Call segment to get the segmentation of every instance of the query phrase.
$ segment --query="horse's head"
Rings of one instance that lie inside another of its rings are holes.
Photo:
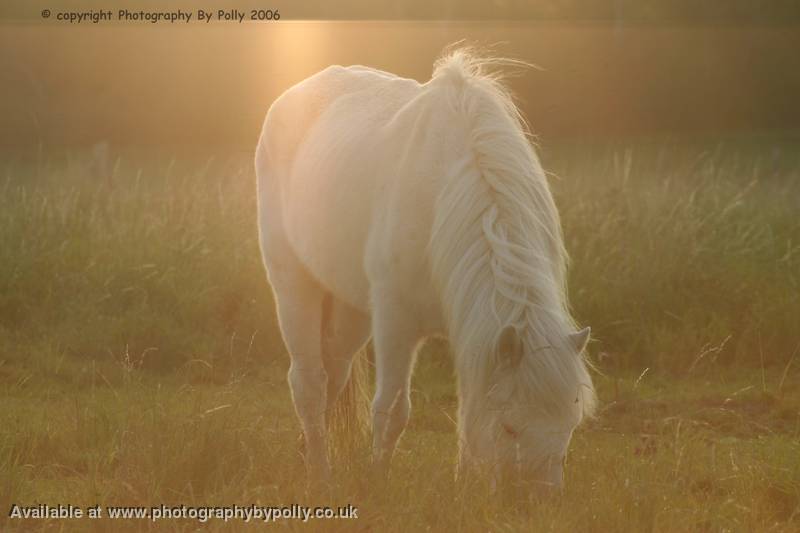
[[[461,417],[462,427],[462,462],[470,466],[476,466],[490,474],[493,487],[499,482],[524,485],[547,492],[561,488],[568,445],[574,429],[580,422],[585,411],[591,408],[585,402],[593,403],[593,391],[581,354],[589,338],[589,328],[567,336],[559,351],[568,353],[550,354],[554,357],[540,357],[540,350],[557,350],[552,346],[537,348],[527,347],[513,327],[506,327],[501,334],[497,346],[497,355],[484,383],[483,392],[463,398]],[[574,381],[568,376],[558,376],[565,368],[587,386],[589,390],[564,390],[564,385]],[[562,368],[542,368],[551,365],[555,358],[568,358]],[[557,400],[556,405],[543,405],[542,395],[549,396],[548,400]]]

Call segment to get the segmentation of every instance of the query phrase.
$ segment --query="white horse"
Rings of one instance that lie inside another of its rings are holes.
[[[331,66],[294,86],[278,98],[267,112],[256,154],[261,250],[275,296],[282,335],[292,359],[288,379],[305,438],[307,465],[311,482],[329,476],[325,416],[348,381],[354,354],[372,337],[375,351],[376,391],[372,404],[373,460],[385,470],[410,415],[409,385],[417,346],[425,337],[442,334],[449,339],[454,353],[459,395],[459,468],[469,465],[488,466],[495,481],[509,475],[554,486],[562,484],[563,463],[572,432],[596,402],[583,353],[590,329],[577,332],[568,309],[565,286],[566,257],[558,215],[542,168],[526,136],[525,125],[506,88],[488,69],[508,62],[479,58],[462,48],[438,60],[431,80],[423,84],[364,66]]]

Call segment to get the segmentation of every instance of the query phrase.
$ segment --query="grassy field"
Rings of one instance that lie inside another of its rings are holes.
[[[456,397],[446,346],[432,341],[423,348],[413,385],[414,410],[386,486],[370,483],[365,438],[336,463],[338,484],[329,495],[306,496],[296,421],[284,377],[289,363],[275,324],[274,309],[258,252],[253,178],[249,158],[163,160],[122,155],[109,173],[98,173],[88,154],[42,156],[5,164],[0,185],[0,530],[150,530],[240,529],[243,522],[180,520],[25,520],[8,517],[13,504],[125,505],[355,505],[358,520],[281,521],[289,530],[426,531],[798,531],[800,524],[800,140],[788,136],[729,139],[724,143],[701,140],[643,141],[635,146],[583,143],[543,148],[572,257],[570,293],[578,323],[591,325],[597,340],[589,346],[601,403],[598,416],[581,427],[571,444],[564,495],[542,503],[489,497],[484,485],[454,483]]]

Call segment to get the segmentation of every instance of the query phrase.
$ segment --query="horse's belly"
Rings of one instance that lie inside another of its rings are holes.
[[[308,214],[298,214],[292,224],[295,229],[303,228],[290,234],[290,242],[294,252],[316,280],[339,299],[358,309],[367,311],[369,299],[369,285],[363,268],[364,244],[365,238],[346,229],[349,225],[333,212]]]
[[[348,150],[334,158],[320,154],[312,136],[306,147],[300,148],[284,199],[287,236],[295,254],[320,284],[340,299],[357,308],[367,311],[369,301],[369,285],[364,269],[365,247],[369,230],[372,225],[372,192],[375,185],[375,177],[358,150]]]

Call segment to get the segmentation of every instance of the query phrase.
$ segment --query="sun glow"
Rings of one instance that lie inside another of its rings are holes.
[[[270,91],[278,94],[282,91],[335,61],[330,53],[334,49],[329,24],[322,22],[304,22],[287,21],[280,24],[272,24],[266,32],[261,24],[256,25],[259,36],[257,40],[259,51],[256,55],[257,61],[266,68],[258,75],[267,77],[263,81]]]

